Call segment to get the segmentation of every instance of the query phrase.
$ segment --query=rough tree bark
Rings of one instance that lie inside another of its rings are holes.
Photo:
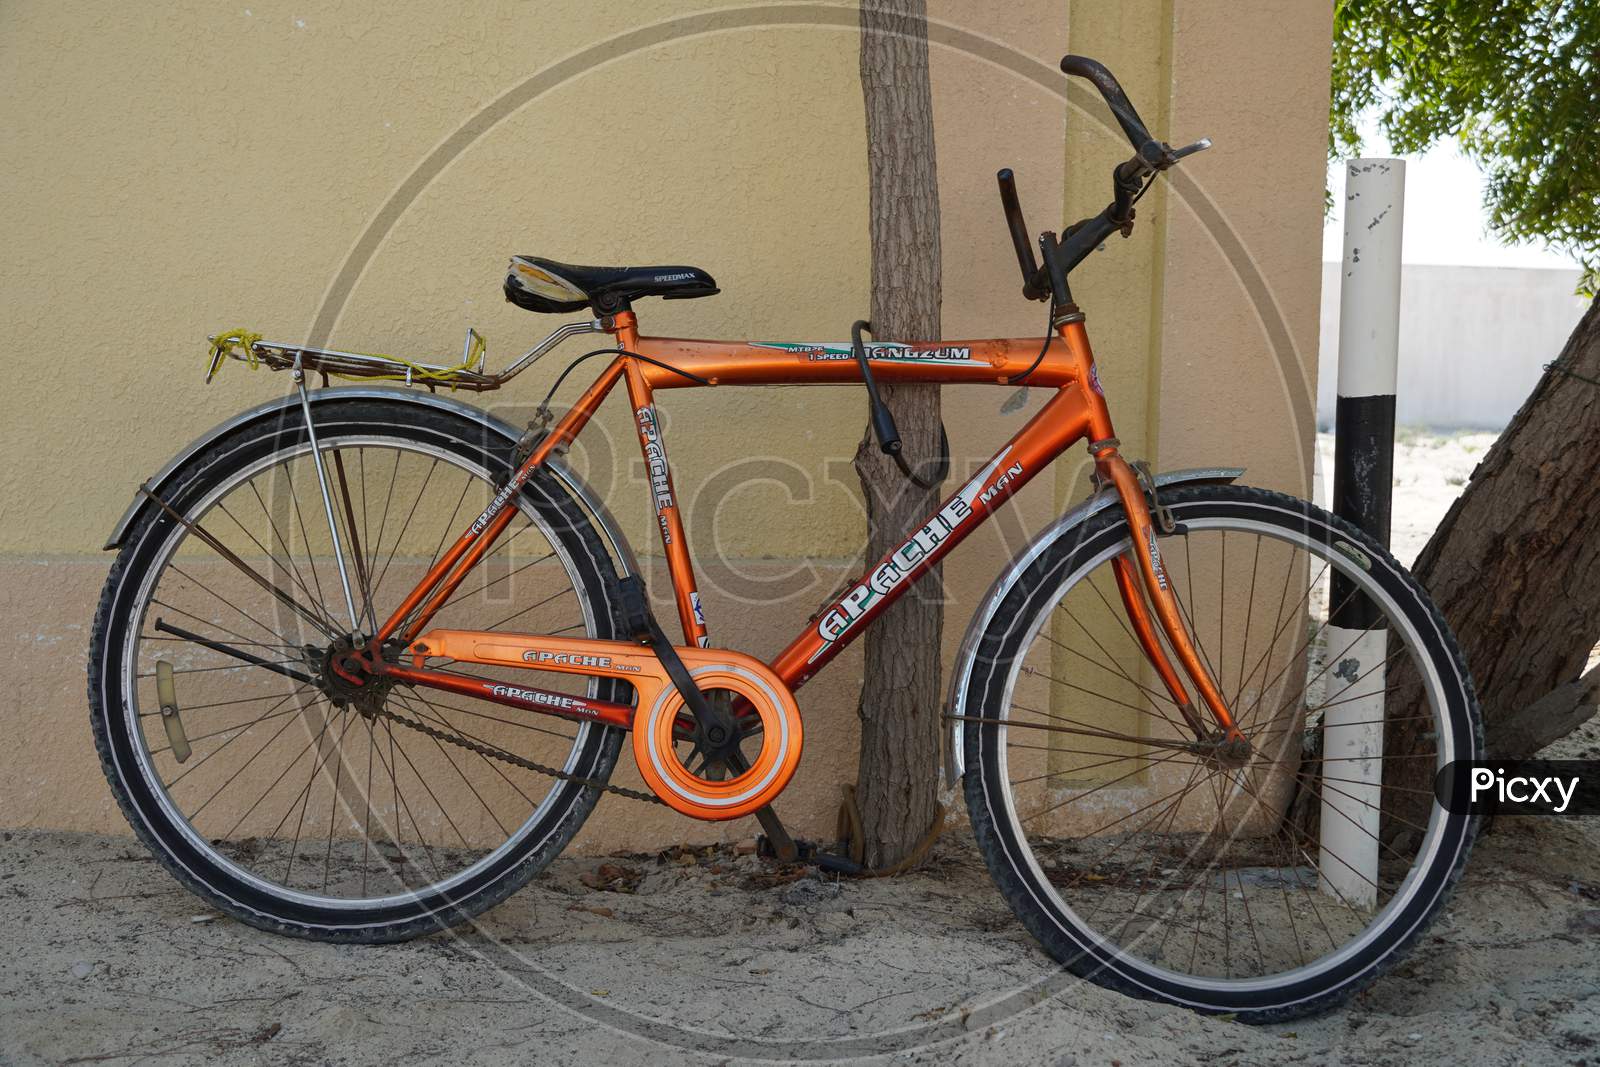
[[[939,216],[924,0],[868,0],[861,5],[860,69],[867,127],[871,252],[871,319],[877,340],[922,341],[939,338],[941,298]],[[862,730],[857,793],[867,866],[883,867],[903,860],[928,832],[936,813],[940,731],[940,645],[943,617],[936,578],[926,577],[882,615],[865,636],[865,672],[859,711]],[[865,495],[869,521],[867,557],[872,562],[897,546],[939,504],[938,491],[916,488],[881,451],[868,428],[854,459]],[[940,445],[940,394],[937,386],[883,384],[880,393],[897,421],[907,458],[927,478]]]
[[[1484,714],[1487,749],[1501,758],[1525,758],[1580,724],[1594,712],[1600,671],[1579,677],[1600,635],[1600,383],[1600,300],[1592,303],[1567,343],[1559,360],[1546,373],[1480,464],[1416,562],[1413,572],[1435,600],[1462,644]],[[1431,751],[1431,741],[1417,735],[1417,721],[1391,723],[1385,745],[1386,752]],[[1397,693],[1399,708],[1411,706],[1414,690]]]

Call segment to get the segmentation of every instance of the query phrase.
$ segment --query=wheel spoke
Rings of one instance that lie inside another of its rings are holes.
[[[274,566],[284,574],[306,597],[311,598],[312,608],[320,614],[329,628],[337,632],[337,625],[318,596],[314,597],[301,578],[297,570],[292,570],[279,560],[275,553],[264,544],[238,520],[224,502],[218,502],[217,509],[227,516],[255,547],[265,555]]]
[[[1365,662],[1332,684],[1332,672],[1352,651],[1329,641],[1330,619],[1369,583],[1335,599],[1324,595],[1332,574],[1349,575],[1354,562],[1289,520],[1255,519],[1252,526],[1200,510],[1178,515],[1181,545],[1162,546],[1181,568],[1169,572],[1180,619],[1205,668],[1226,697],[1249,748],[1197,743],[1170,711],[1176,706],[1152,673],[1119,598],[1100,583],[1129,544],[1085,536],[1080,543],[1093,560],[1044,571],[1061,586],[1051,594],[1028,592],[1031,619],[1002,618],[997,661],[1008,665],[1006,717],[956,716],[1006,760],[977,767],[987,781],[999,767],[1011,799],[992,809],[1035,860],[1027,870],[991,854],[1032,886],[1029,906],[1067,914],[1087,938],[1106,940],[1136,965],[1227,984],[1300,971],[1385,928],[1377,920],[1393,896],[1425,884],[1405,874],[1437,853],[1423,844],[1434,830],[1426,815],[1434,796],[1425,771],[1440,754],[1420,749],[1362,754],[1320,750],[1322,716],[1343,706],[1382,709],[1339,727],[1437,722],[1449,704],[1430,690],[1420,707],[1395,707],[1418,677],[1455,677],[1456,671],[1415,672],[1416,641],[1387,599],[1372,598],[1390,619],[1390,646],[1382,662]],[[970,696],[968,707],[983,707],[992,697]],[[1102,638],[1120,627],[1127,643]]]
[[[444,699],[381,679],[369,694],[333,681],[327,657],[347,626],[326,605],[322,573],[339,545],[362,629],[375,629],[420,564],[435,565],[468,511],[494,495],[493,465],[440,447],[432,436],[417,444],[385,421],[383,430],[321,439],[329,497],[312,508],[298,497],[310,459],[301,444],[285,445],[280,455],[213,475],[200,517],[158,527],[166,540],[140,587],[125,700],[154,784],[173,798],[169,809],[151,817],[185,824],[225,866],[244,870],[272,891],[334,902],[412,897],[477,869],[509,848],[550,847],[559,822],[584,791],[561,789],[517,761],[566,767],[588,734],[583,727],[458,696]],[[593,632],[582,554],[568,553],[562,525],[546,522],[544,497],[528,494],[515,500],[515,521],[441,607],[472,630],[537,624],[549,635]],[[163,677],[180,678],[177,722],[161,711]],[[421,741],[394,726],[405,719],[429,727]],[[296,676],[279,682],[269,671]]]

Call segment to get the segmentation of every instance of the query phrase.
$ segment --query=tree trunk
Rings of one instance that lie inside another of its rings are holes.
[[[1473,473],[1470,481],[1416,561],[1413,572],[1438,605],[1460,641],[1484,712],[1488,752],[1504,758],[1524,758],[1584,721],[1593,710],[1598,675],[1575,685],[1600,635],[1600,383],[1600,303],[1592,303],[1561,353]],[[1419,735],[1419,722],[1394,722],[1387,730],[1385,752],[1432,751],[1432,741]],[[1400,709],[1415,706],[1415,678],[1397,695]]]
[[[861,7],[860,71],[865,101],[870,189],[871,318],[875,340],[935,341],[940,335],[940,261],[939,216],[924,0],[866,0]],[[936,814],[941,712],[940,674],[943,613],[936,573],[919,581],[876,621],[865,636],[865,673],[859,711],[862,732],[856,793],[868,867],[883,867],[903,860],[927,833]],[[917,489],[881,451],[868,428],[854,458],[866,499],[869,523],[867,558],[872,563],[898,545],[939,505],[938,490]],[[897,423],[909,463],[927,478],[940,448],[940,394],[937,386],[881,384],[880,390]]]

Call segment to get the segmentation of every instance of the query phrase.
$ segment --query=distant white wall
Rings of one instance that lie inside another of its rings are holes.
[[[1397,413],[1398,424],[1442,428],[1503,428],[1539,379],[1543,365],[1555,359],[1588,303],[1573,294],[1580,272],[1571,270],[1421,265],[1405,265],[1402,270]],[[1337,372],[1340,263],[1323,264],[1317,419],[1322,427],[1332,426]]]

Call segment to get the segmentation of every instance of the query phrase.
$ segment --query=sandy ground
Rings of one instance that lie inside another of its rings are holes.
[[[381,948],[338,947],[273,937],[217,916],[179,886],[130,839],[15,831],[0,834],[0,1063],[56,1063],[711,1063],[781,1060],[1013,1064],[1261,1064],[1600,1063],[1600,821],[1501,819],[1481,842],[1455,901],[1412,956],[1349,1006],[1314,1020],[1260,1029],[1137,1002],[1060,975],[1015,922],[981,867],[965,829],[950,831],[926,871],[899,879],[856,883],[774,872],[749,855],[678,849],[660,855],[564,860],[469,930]],[[1403,436],[1395,545],[1402,560],[1413,557],[1490,440],[1488,435],[1428,438]],[[1600,758],[1600,719],[1550,750],[1549,756]]]
[[[0,1059],[7,1063],[155,1062],[296,1063],[724,1063],[759,1059],[987,1064],[1542,1064],[1600,1061],[1600,825],[1585,821],[1502,820],[1480,844],[1455,902],[1413,955],[1350,1006],[1317,1019],[1261,1029],[1142,1003],[1058,975],[1013,920],[962,833],[942,847],[928,872],[895,880],[844,883],[810,876],[769,886],[757,859],[721,853],[612,858],[632,891],[593,890],[582,879],[600,860],[564,860],[470,930],[388,947],[338,947],[278,938],[214,916],[127,839],[12,831],[0,851],[0,921],[8,936],[0,977]],[[1584,745],[1600,752],[1600,732],[1590,726]]]

